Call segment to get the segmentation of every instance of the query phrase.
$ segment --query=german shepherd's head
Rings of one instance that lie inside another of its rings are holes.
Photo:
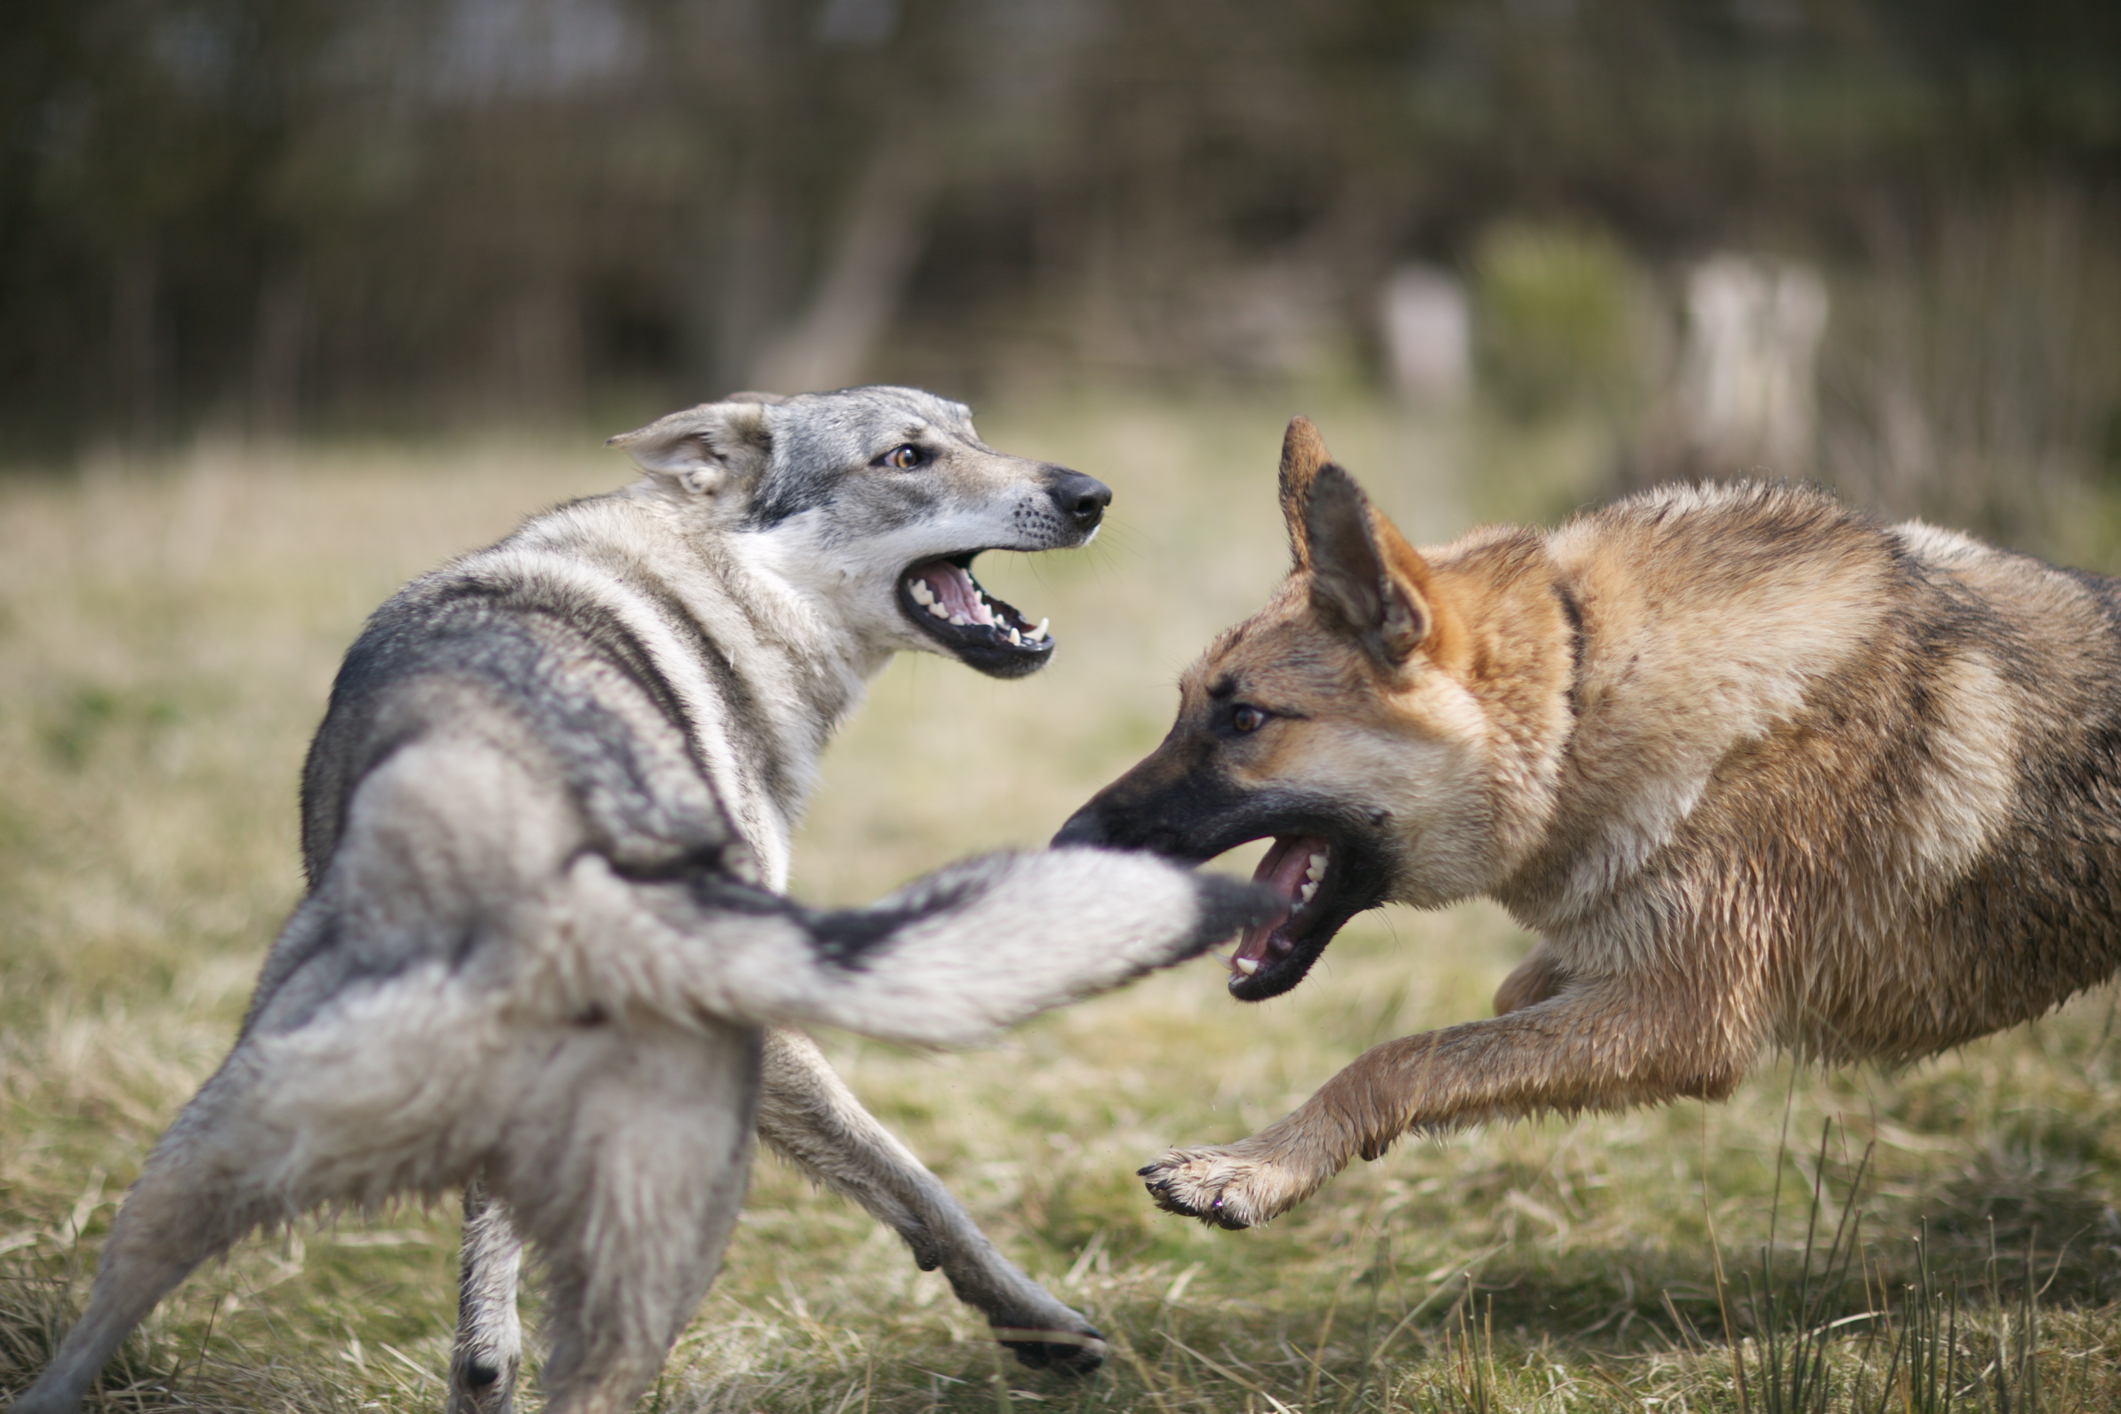
[[[1279,489],[1295,563],[1262,611],[1219,636],[1182,678],[1178,720],[1157,750],[1073,815],[1054,841],[1140,848],[1196,863],[1261,837],[1274,839],[1255,876],[1286,901],[1282,916],[1246,931],[1232,959],[1231,993],[1260,1001],[1295,986],[1349,917],[1392,900],[1430,907],[1494,888],[1529,854],[1549,816],[1570,714],[1574,606],[1558,592],[1541,538],[1529,530],[1477,531],[1427,558],[1410,546],[1328,453],[1311,422],[1292,420],[1283,447]]]

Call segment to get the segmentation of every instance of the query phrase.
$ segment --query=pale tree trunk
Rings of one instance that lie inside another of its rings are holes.
[[[701,397],[718,397],[736,389],[753,375],[758,350],[773,322],[773,305],[783,277],[785,231],[771,186],[771,165],[762,156],[752,155],[744,162],[727,199],[716,204],[709,213],[715,236],[707,243],[713,254],[706,278],[700,281],[695,364],[706,385],[698,390]]]
[[[899,304],[922,249],[928,212],[940,184],[934,159],[922,160],[923,145],[916,140],[887,141],[870,164],[853,195],[846,218],[807,309],[767,345],[753,365],[749,383],[762,390],[788,393],[841,387],[860,381]]]

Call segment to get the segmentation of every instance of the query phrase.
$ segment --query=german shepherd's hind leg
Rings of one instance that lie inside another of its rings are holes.
[[[521,1329],[517,1306],[518,1278],[522,1245],[507,1207],[488,1192],[482,1175],[475,1175],[465,1183],[463,1198],[464,1216],[460,1264],[459,1314],[449,1371],[447,1414],[509,1414],[521,1364]]]
[[[1503,1015],[1547,1000],[1559,994],[1567,984],[1568,974],[1555,960],[1549,945],[1541,939],[1500,985],[1492,1002],[1496,1015]]]
[[[760,1033],[754,1028],[710,1024],[705,1028],[630,1029],[585,1064],[577,1065],[516,1112],[511,1134],[486,1172],[495,1194],[507,1201],[547,1281],[550,1352],[542,1374],[548,1414],[624,1414],[652,1383],[711,1283],[744,1199],[752,1152]]]
[[[67,1334],[49,1367],[12,1405],[13,1414],[69,1414],[92,1386],[99,1371],[156,1303],[204,1261],[218,1255],[255,1227],[299,1212],[295,1175],[271,1160],[285,1158],[286,1136],[255,1120],[257,1092],[264,1088],[247,1052],[240,1047],[187,1105],[156,1145],[122,1205],[102,1252],[87,1311]]]
[[[1026,1365],[1078,1375],[1099,1368],[1106,1350],[1101,1334],[1080,1314],[1058,1301],[1001,1254],[942,1184],[900,1141],[868,1114],[806,1034],[778,1028],[767,1035],[758,1133],[770,1148],[899,1232],[923,1270],[941,1269],[957,1297],[986,1316],[998,1340]]]
[[[1573,983],[1557,996],[1496,1017],[1380,1044],[1338,1073],[1296,1111],[1250,1137],[1225,1146],[1174,1149],[1138,1171],[1158,1206],[1228,1229],[1258,1226],[1306,1199],[1354,1158],[1374,1159],[1407,1130],[1438,1131],[1498,1116],[1618,1108],[1688,1097],[1723,1098],[1745,1074],[1762,1029],[1757,987],[1739,983],[1718,995],[1715,981],[1621,977]]]

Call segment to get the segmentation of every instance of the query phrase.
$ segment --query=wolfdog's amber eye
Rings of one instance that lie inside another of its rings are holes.
[[[919,449],[909,444],[897,447],[884,455],[880,460],[882,464],[897,469],[906,469],[919,465],[922,459],[922,455]]]
[[[1267,721],[1267,714],[1260,709],[1249,705],[1240,705],[1234,709],[1232,716],[1232,725],[1238,733],[1250,733],[1260,728]]]

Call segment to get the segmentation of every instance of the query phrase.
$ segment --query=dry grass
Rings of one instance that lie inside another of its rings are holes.
[[[1275,1117],[1372,1042],[1474,1014],[1528,941],[1490,908],[1432,915],[1388,911],[1353,927],[1296,995],[1256,1008],[1232,1004],[1205,963],[1029,1026],[994,1051],[933,1057],[832,1037],[854,1086],[954,1187],[1008,1251],[1100,1321],[1118,1351],[1106,1374],[1075,1384],[998,1365],[978,1323],[868,1219],[765,1161],[723,1277],[654,1394],[655,1408],[849,1411],[1059,1405],[1099,1410],[1784,1408],[1796,1392],[1769,1376],[1759,1316],[1771,1290],[1789,1311],[1813,1179],[1835,1216],[1863,1148],[1875,1142],[1855,1266],[1803,1298],[1818,1322],[1898,1304],[1899,1315],[1846,1321],[1824,1348],[1831,1408],[1889,1408],[1941,1408],[1922,1379],[1923,1309],[1960,1352],[1937,1367],[1967,1390],[1954,1406],[2079,1408],[2121,1404],[2121,1228],[2110,1205],[2121,1168],[2121,1080],[2104,992],[2039,1025],[1896,1075],[1761,1072],[1731,1104],[1511,1127],[1402,1147],[1266,1231],[1216,1234],[1152,1210],[1131,1171],[1170,1140],[1231,1138]],[[338,657],[366,612],[406,576],[501,532],[530,507],[613,483],[622,468],[582,444],[343,449],[272,455],[208,449],[180,464],[0,483],[0,1182],[0,1388],[19,1388],[79,1301],[115,1203],[155,1135],[228,1044],[263,946],[298,890],[293,782]],[[1099,408],[988,425],[991,438],[1103,474],[1120,493],[1112,527],[1092,554],[982,566],[997,593],[1054,621],[1063,650],[1039,679],[997,685],[932,659],[895,665],[828,760],[826,784],[798,846],[797,892],[819,902],[863,899],[958,852],[1036,840],[1164,730],[1173,675],[1209,632],[1253,607],[1282,566],[1270,474],[1283,408]],[[453,1304],[453,1218],[415,1209],[245,1246],[167,1302],[105,1382],[106,1407],[434,1408]],[[1320,414],[1337,450],[1409,526],[1444,531],[1460,514],[1428,466],[1472,432],[1406,428],[1357,406]],[[1463,499],[1493,513],[1528,483],[1544,507],[1572,475],[1566,441],[1508,449],[1549,465]],[[2025,1362],[2027,1251],[2044,1290]],[[1822,1167],[1815,1146],[1826,1118],[1839,1117]],[[1780,1191],[1771,1271],[1760,1257]],[[1729,1279],[1718,1302],[1711,1226]],[[1928,1276],[1912,1254],[1927,1218]]]

